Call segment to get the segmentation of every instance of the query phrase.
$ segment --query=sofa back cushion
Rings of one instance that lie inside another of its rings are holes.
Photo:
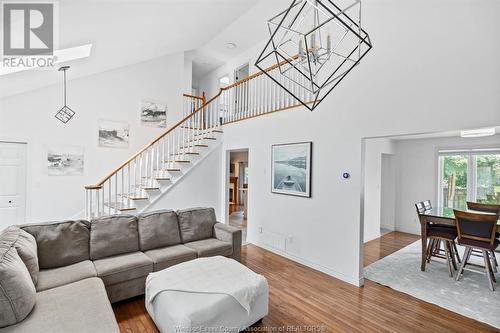
[[[15,244],[19,236],[19,230],[9,228],[0,233],[0,327],[3,327],[16,324],[25,319],[32,310],[35,304],[36,298],[36,290],[28,270],[16,250]]]
[[[138,218],[139,243],[141,251],[145,251],[157,248],[175,245],[181,243],[180,233],[177,215],[173,210],[160,210],[139,215]]]
[[[30,274],[32,280],[35,286],[36,286],[38,280],[39,270],[39,266],[37,254],[37,246],[35,238],[27,232],[15,226],[11,226],[7,229],[14,234],[17,234],[17,239],[14,245],[16,249],[18,254],[27,268]]]
[[[192,208],[178,211],[177,212],[181,234],[181,238],[183,243],[185,243],[205,239],[213,237],[213,228],[216,222],[216,216],[213,208]]]
[[[139,246],[137,220],[136,216],[130,215],[116,215],[99,218],[91,221],[90,246],[90,258],[93,260],[99,259],[119,254],[139,251]]]
[[[22,229],[33,235],[36,241],[37,245],[38,258],[40,269],[47,269],[65,266],[89,259],[89,240],[90,234],[88,221],[79,220],[70,221],[36,224],[32,224],[21,226]]]

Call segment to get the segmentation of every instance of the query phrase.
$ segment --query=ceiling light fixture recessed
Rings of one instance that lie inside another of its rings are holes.
[[[496,131],[494,127],[492,128],[487,128],[468,130],[464,130],[460,131],[460,136],[463,138],[469,138],[478,137],[491,136],[496,134]]]
[[[237,45],[235,43],[229,42],[231,43],[226,43],[225,46],[227,49],[233,49],[237,48]]]

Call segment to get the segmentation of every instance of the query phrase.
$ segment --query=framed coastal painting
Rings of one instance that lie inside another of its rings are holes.
[[[306,197],[311,197],[311,172],[312,150],[312,142],[301,142],[303,143],[280,144],[272,146],[272,155],[271,159],[272,163],[272,192],[275,193]]]
[[[141,99],[141,125],[148,127],[155,127],[166,128],[167,112],[167,107],[166,103],[164,103],[147,99]]]
[[[100,147],[119,148],[125,148],[125,149],[129,147],[129,124],[126,122],[103,120],[100,120],[99,123],[98,141]]]
[[[83,175],[84,169],[84,147],[68,146],[52,146],[48,148],[47,155],[48,176],[76,176]]]

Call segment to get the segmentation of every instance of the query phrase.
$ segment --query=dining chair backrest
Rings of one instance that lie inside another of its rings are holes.
[[[493,213],[500,215],[500,205],[494,204],[487,204],[472,202],[467,202],[467,208],[470,210]]]
[[[425,212],[425,207],[423,202],[417,202],[416,204],[415,202],[416,211],[417,209],[417,214],[421,215],[422,214]]]
[[[430,200],[426,200],[422,202],[424,203],[423,204],[426,211],[429,210],[433,209],[432,208],[431,202]]]
[[[495,214],[475,213],[454,210],[457,230],[459,239],[466,238],[478,241],[487,242],[494,245],[496,229],[498,218],[499,217]]]

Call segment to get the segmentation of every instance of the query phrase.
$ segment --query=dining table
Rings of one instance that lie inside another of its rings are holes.
[[[423,213],[419,214],[419,218],[421,226],[421,240],[422,244],[421,248],[422,254],[421,270],[425,271],[426,264],[427,242],[428,244],[427,235],[427,226],[432,223],[442,225],[455,226],[456,224],[454,213],[454,209],[447,207],[434,207],[427,210]],[[470,212],[489,215],[494,213],[481,212],[470,210],[463,210]],[[500,218],[497,224],[497,232],[500,232]]]

